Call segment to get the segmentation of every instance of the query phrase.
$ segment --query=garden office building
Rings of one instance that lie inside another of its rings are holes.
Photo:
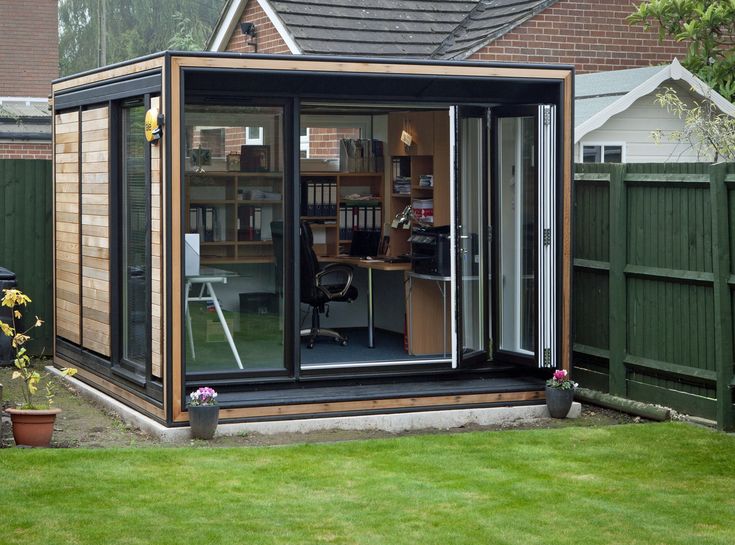
[[[165,52],[57,80],[53,85],[55,186],[55,364],[78,367],[81,380],[168,426],[187,424],[186,395],[201,385],[220,391],[221,418],[228,422],[543,403],[543,381],[552,368],[570,368],[572,67],[483,63]]]

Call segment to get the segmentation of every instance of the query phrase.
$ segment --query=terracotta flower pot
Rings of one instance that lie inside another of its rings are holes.
[[[565,418],[569,412],[573,403],[574,389],[551,388],[547,386],[545,390],[546,400],[548,410],[552,418]]]
[[[5,411],[11,415],[12,429],[14,438],[16,445],[39,447],[49,447],[54,429],[54,425],[57,415],[61,412],[61,408],[54,408],[46,410],[38,410],[16,409],[9,408]]]

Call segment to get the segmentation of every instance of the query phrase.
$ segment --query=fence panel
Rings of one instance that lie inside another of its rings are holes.
[[[19,287],[32,298],[24,323],[28,326],[36,314],[46,321],[44,326],[34,331],[29,348],[30,353],[51,355],[53,347],[52,250],[52,162],[47,160],[5,160],[0,160],[0,211],[3,215],[3,226],[0,232],[0,264],[16,273]]]
[[[576,368],[577,378],[584,376],[585,385],[607,392],[609,388],[608,366],[609,346],[609,225],[610,172],[602,172],[593,165],[579,165],[575,177],[574,198],[575,225],[574,250],[573,307],[574,353],[585,356],[583,367]]]
[[[577,165],[575,180],[575,348],[574,361],[576,377],[584,385],[628,398],[668,405],[691,414],[716,419],[721,428],[732,428],[733,325],[732,309],[735,266],[731,258],[733,241],[733,200],[729,198],[735,184],[732,166],[697,164],[633,164],[629,165]],[[607,214],[601,211],[602,197],[592,198],[607,184]],[[608,236],[607,253],[602,240]]]

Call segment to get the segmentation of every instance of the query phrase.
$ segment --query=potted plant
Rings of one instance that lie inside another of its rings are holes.
[[[190,398],[188,408],[191,432],[192,438],[203,439],[212,439],[218,425],[219,407],[216,399],[218,394],[215,390],[209,387],[201,387],[190,394]]]
[[[552,418],[565,418],[572,407],[574,390],[578,385],[569,378],[567,371],[562,369],[555,371],[553,375],[546,383],[545,393],[548,410]]]
[[[45,393],[46,403],[37,403],[34,398],[42,379],[47,379],[50,373],[42,374],[32,368],[30,358],[24,345],[30,340],[29,334],[31,330],[42,325],[43,321],[36,316],[33,324],[24,331],[18,331],[16,325],[22,317],[20,309],[32,300],[18,289],[3,289],[4,294],[0,304],[11,309],[12,323],[8,324],[0,320],[0,328],[5,335],[11,338],[12,347],[15,351],[14,364],[16,368],[11,377],[22,381],[23,403],[18,404],[18,408],[7,408],[11,418],[13,434],[16,445],[33,446],[49,446],[53,432],[55,420],[61,409],[52,407],[56,384],[52,381],[45,381]],[[70,376],[76,373],[76,368],[63,368],[62,374]]]

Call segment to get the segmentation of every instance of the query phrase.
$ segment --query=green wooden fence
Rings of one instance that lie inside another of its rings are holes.
[[[0,265],[16,273],[19,287],[33,300],[28,309],[27,318],[32,319],[36,314],[46,321],[45,325],[33,332],[33,340],[29,346],[30,353],[51,355],[53,334],[52,251],[52,162],[47,160],[12,160],[2,159],[0,163],[0,212],[2,216],[2,227],[0,231]]]
[[[631,399],[665,405],[689,414],[715,420],[721,429],[733,429],[733,301],[735,282],[735,164],[683,164],[577,165],[575,174],[574,281],[573,289],[574,321],[574,375],[581,385]]]

